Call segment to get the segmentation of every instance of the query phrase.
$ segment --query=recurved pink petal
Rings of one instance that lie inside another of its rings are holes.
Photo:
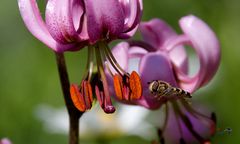
[[[141,19],[143,7],[142,4],[142,0],[119,0],[122,6],[124,14],[125,19],[124,22],[124,26],[123,33],[121,33],[119,37],[125,39],[131,37],[136,31],[139,23]]]
[[[47,27],[50,33],[54,39],[58,42],[63,44],[67,44],[73,42],[80,41],[77,31],[80,25],[80,21],[83,13],[84,12],[82,6],[83,5],[81,1],[71,0],[48,0],[48,2],[46,8],[46,21]],[[72,11],[72,8],[76,8],[79,12],[73,11]],[[74,15],[74,20],[73,18]]]
[[[45,23],[44,22],[41,16],[36,0],[18,0],[19,9],[24,22],[28,29],[34,36],[45,44],[52,49],[57,52],[62,52],[64,51],[72,48],[76,46],[72,44],[66,45],[62,45],[57,43],[52,37],[49,33]]]
[[[164,44],[168,42],[168,40],[169,40],[177,36],[177,35],[173,29],[166,23],[163,21],[159,19],[153,19],[147,22],[141,22],[139,28],[142,35],[144,41],[149,44],[153,46],[157,50],[165,50]]]
[[[138,104],[151,109],[156,109],[160,107],[160,106],[164,103],[155,99],[150,93],[148,89],[149,84],[147,83],[155,80],[162,80],[170,83],[171,85],[176,86],[178,86],[177,85],[173,72],[171,63],[168,57],[165,53],[161,52],[158,52],[154,53],[149,53],[143,57],[142,58],[140,62],[139,71],[140,76],[142,81],[143,90],[143,94],[142,99],[141,99],[135,102]]]
[[[122,32],[124,25],[124,15],[123,10],[118,0],[88,0],[86,1],[85,2],[87,19],[87,23],[89,38],[90,42],[93,43],[100,39],[111,38],[117,38],[118,35]]]
[[[156,50],[160,50],[165,51],[167,50],[169,44],[171,44],[171,40],[175,39],[177,36],[176,32],[166,23],[163,21],[159,19],[154,19],[148,22],[144,22],[140,24],[140,30],[142,34],[144,41],[149,44],[153,46]],[[186,53],[185,49],[181,46],[177,46],[176,48],[169,51],[168,52],[172,62],[184,73],[187,74],[188,66],[187,56]]]
[[[210,29],[208,25],[198,18],[192,15],[184,17],[180,20],[180,25],[184,33],[185,40],[181,37],[179,38],[183,40],[176,40],[183,44],[189,43],[195,50],[199,58],[200,66],[199,70],[195,76],[191,77],[185,74],[178,69],[177,72],[178,77],[179,75],[180,82],[180,86],[190,92],[192,92],[208,83],[212,78],[216,72],[219,66],[220,58],[220,49],[219,42],[216,36],[212,30]]]

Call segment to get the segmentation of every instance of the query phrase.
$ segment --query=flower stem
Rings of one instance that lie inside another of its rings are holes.
[[[79,138],[79,120],[81,116],[83,113],[77,110],[73,104],[73,103],[70,97],[70,85],[67,70],[64,55],[63,53],[54,53],[56,54],[56,58],[58,69],[61,85],[64,98],[66,107],[68,112],[69,118],[70,127],[69,132],[69,144],[78,144]]]

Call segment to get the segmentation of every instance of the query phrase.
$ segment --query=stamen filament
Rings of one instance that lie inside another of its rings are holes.
[[[191,133],[199,142],[203,143],[205,141],[203,137],[202,137],[194,130],[191,122],[188,117],[184,114],[182,112],[180,109],[178,104],[174,102],[173,101],[174,105],[173,103],[174,107],[174,111],[175,109],[177,113],[181,118],[188,129]]]
[[[110,69],[109,64],[108,66],[108,62],[105,62],[105,65],[108,71],[113,78],[114,76],[114,75]]]
[[[167,102],[165,105],[166,106],[165,109],[165,120],[163,126],[162,131],[165,131],[165,129],[167,126],[167,124],[169,116],[168,111],[169,113],[168,104]]]
[[[181,101],[182,103],[185,108],[186,109],[194,116],[197,118],[197,114],[198,115],[207,119],[208,120],[212,119],[211,118],[193,109],[186,101],[182,100]]]
[[[86,80],[86,78],[89,82],[91,79],[91,78],[93,70],[93,46],[89,45],[88,48],[88,56],[87,60],[86,71],[84,73],[82,80]]]
[[[108,46],[105,42],[101,42],[100,44],[104,49],[104,51],[107,57],[110,62],[114,67],[116,70],[116,71],[120,72],[120,71],[124,74],[128,76],[131,76],[126,72],[125,71],[119,64],[113,55]],[[119,73],[119,74],[123,75],[120,73]]]
[[[173,106],[174,111],[176,120],[178,125],[181,136],[182,139],[183,135],[182,128],[180,122],[178,118],[180,116],[181,117],[179,114],[179,108],[177,102],[173,101],[171,103]]]

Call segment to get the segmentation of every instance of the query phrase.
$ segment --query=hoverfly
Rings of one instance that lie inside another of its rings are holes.
[[[159,80],[155,80],[151,82],[148,82],[149,86],[149,90],[151,94],[155,97],[156,97],[160,100],[162,98],[170,99],[173,98],[190,98],[192,97],[190,93],[182,89],[175,87],[172,86],[168,83],[164,81]]]

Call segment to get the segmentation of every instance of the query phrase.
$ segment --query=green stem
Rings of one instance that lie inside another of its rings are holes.
[[[58,68],[59,76],[61,84],[63,94],[65,102],[66,107],[68,112],[69,118],[69,139],[69,144],[79,144],[79,120],[81,116],[83,113],[77,110],[73,104],[73,103],[70,97],[70,93],[69,88],[70,90],[70,84],[67,71],[65,60],[63,53],[55,53],[56,55],[56,59]]]

